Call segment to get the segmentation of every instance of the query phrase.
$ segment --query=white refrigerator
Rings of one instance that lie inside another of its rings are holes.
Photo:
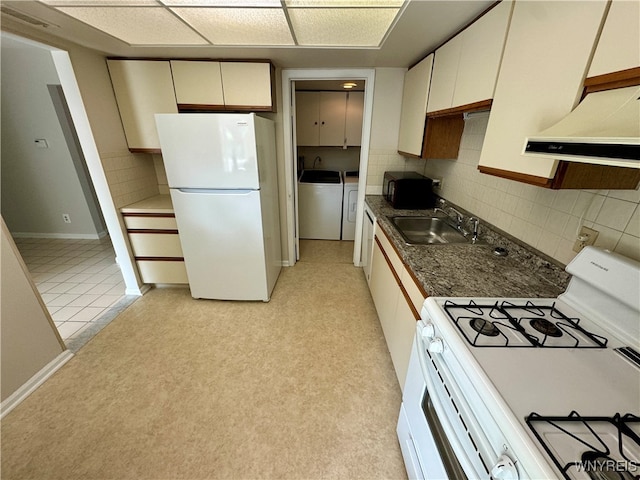
[[[164,163],[184,257],[191,294],[195,298],[226,300],[269,300],[282,266],[274,122],[251,114],[194,114],[156,114],[156,121]]]

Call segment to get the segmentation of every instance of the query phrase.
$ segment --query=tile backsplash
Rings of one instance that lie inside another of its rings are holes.
[[[458,160],[432,160],[422,161],[398,159],[397,166],[408,166],[407,170],[414,170],[430,177],[443,178],[443,185],[438,194],[564,264],[568,263],[576,254],[572,249],[580,226],[584,225],[600,232],[595,245],[640,261],[640,190],[551,190],[480,173],[477,168],[488,121],[488,114],[473,117],[466,120]],[[377,169],[378,159],[370,159]],[[368,173],[373,176],[371,165]]]
[[[116,209],[158,194],[158,182],[153,162],[148,154],[133,154],[127,151],[120,152],[99,152],[104,170]]]

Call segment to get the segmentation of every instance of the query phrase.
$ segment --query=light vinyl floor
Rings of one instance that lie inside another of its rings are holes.
[[[362,270],[350,264],[350,252],[338,242],[304,242],[301,262],[283,270],[270,302],[228,302],[192,299],[187,289],[155,289],[133,303],[80,350],[78,354],[2,421],[2,480],[25,479],[406,479],[395,429],[402,397]]]

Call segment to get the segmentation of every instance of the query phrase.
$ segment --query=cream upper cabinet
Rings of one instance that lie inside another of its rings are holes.
[[[452,103],[452,107],[455,107],[493,98],[503,53],[513,5],[512,1],[504,0],[476,21],[462,33],[463,41]]]
[[[346,114],[345,137],[347,146],[360,146],[361,144],[363,118],[364,102],[364,92],[349,92],[347,95]]]
[[[317,146],[319,141],[319,107],[320,97],[319,92],[312,92],[300,91],[296,93],[296,137],[298,146]]]
[[[160,152],[160,146],[154,117],[155,113],[177,113],[177,108],[170,66],[169,61],[137,60],[120,60],[108,59],[107,63],[127,142],[130,150],[145,152]]]
[[[240,109],[269,111],[273,110],[272,95],[271,70],[271,64],[266,62],[262,63],[234,62],[221,62],[220,64],[222,83],[224,94],[224,102],[227,109],[232,109],[235,107],[240,107]]]
[[[595,40],[602,23],[607,1],[600,0],[587,2],[515,2],[511,23],[494,95],[491,113],[479,163],[479,169],[484,172],[515,178],[501,173],[509,172],[528,177],[527,181],[543,185],[545,180],[554,177],[557,164],[555,160],[521,156],[526,138],[549,127],[569,113],[576,105],[580,97],[589,60],[595,45]]]
[[[613,0],[609,11],[587,76],[592,77],[633,68],[640,67],[640,1]]]
[[[340,146],[344,145],[345,139],[346,111],[346,93],[340,92],[320,92],[319,113],[319,146]]]
[[[398,153],[414,156],[421,156],[424,137],[428,98],[434,54],[431,54],[406,72],[404,80],[404,86],[402,99],[401,116],[399,130]]]
[[[171,68],[175,90],[176,99],[178,104],[187,105],[206,105],[215,108],[219,108],[224,107],[224,99],[221,73],[220,62],[210,61],[190,61],[170,60]]]
[[[297,91],[296,96],[296,137],[298,146],[355,146],[360,145],[362,132],[362,116],[364,100],[364,92],[335,92]]]
[[[462,46],[462,34],[459,34],[442,46],[436,50],[435,55],[429,95],[427,112],[431,112],[451,108],[455,89],[461,50]]]
[[[436,50],[428,104],[428,113],[466,105],[493,98],[494,91],[503,51],[513,4],[511,1],[505,0],[492,9],[448,42]]]

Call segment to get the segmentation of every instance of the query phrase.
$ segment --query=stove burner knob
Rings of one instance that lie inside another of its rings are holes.
[[[429,343],[428,348],[429,352],[438,354],[443,353],[444,349],[444,344],[441,338],[435,338]]]
[[[491,471],[491,478],[497,480],[518,480],[519,476],[516,468],[514,463],[507,455],[503,454],[499,458],[497,462],[494,466]]]
[[[435,335],[435,328],[433,324],[434,323],[426,323],[423,328],[421,334],[422,338],[425,339],[432,339]]]

